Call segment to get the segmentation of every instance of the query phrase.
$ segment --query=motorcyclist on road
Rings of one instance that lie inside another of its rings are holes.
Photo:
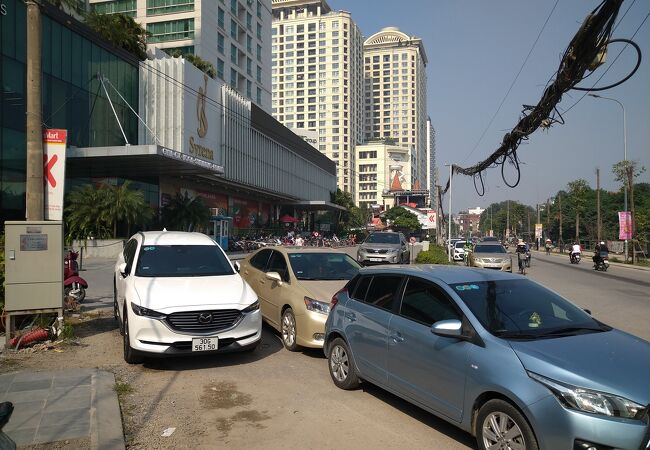
[[[595,265],[597,265],[603,261],[603,256],[608,255],[609,251],[607,246],[604,241],[601,241],[600,243],[596,245],[594,255],[592,259],[593,259]]]
[[[545,244],[546,254],[549,255],[552,247],[552,242],[550,239],[546,239]]]
[[[529,257],[529,252],[528,245],[522,241],[521,241],[517,244],[516,251],[518,259],[518,263],[519,271],[523,273],[523,267],[525,264],[526,259]]]
[[[470,254],[472,251],[473,246],[472,245],[471,241],[466,241],[464,247],[463,246],[464,251],[465,265],[469,265],[469,260]]]
[[[575,255],[580,255],[581,253],[581,247],[578,241],[577,243],[577,240],[575,244],[573,244],[572,249],[570,253],[570,260],[573,261],[575,257]]]

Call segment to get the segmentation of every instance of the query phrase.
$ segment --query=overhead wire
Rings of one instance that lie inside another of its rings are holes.
[[[462,162],[468,159],[474,152],[477,148],[494,121],[501,109],[519,77],[523,70],[528,60],[535,48],[541,36],[560,0],[556,0],[545,21],[539,31],[536,38],[527,54],[516,75],[510,85],[508,89],[486,127],[483,131],[478,140],[468,155],[464,158]]]
[[[442,193],[447,193],[454,173],[469,176],[475,176],[489,168],[501,166],[502,180],[510,187],[516,187],[521,179],[520,163],[517,153],[518,146],[540,127],[548,128],[555,123],[563,123],[563,118],[556,107],[564,94],[572,89],[590,73],[594,72],[602,63],[602,58],[610,41],[612,30],[623,0],[605,0],[589,14],[567,47],[562,57],[553,82],[545,88],[543,95],[537,105],[525,108],[520,119],[511,132],[505,134],[500,147],[484,160],[468,168],[452,165],[451,175]],[[512,185],[505,177],[505,167],[506,161],[514,166],[518,177]],[[485,194],[477,189],[479,195]],[[634,73],[635,69],[626,79]]]

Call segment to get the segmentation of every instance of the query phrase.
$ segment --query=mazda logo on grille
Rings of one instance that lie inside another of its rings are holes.
[[[212,314],[210,313],[202,313],[198,315],[198,320],[200,324],[207,324],[211,323],[212,319]]]

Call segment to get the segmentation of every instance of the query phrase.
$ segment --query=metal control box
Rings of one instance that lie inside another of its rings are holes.
[[[5,308],[6,312],[50,309],[63,307],[63,225],[61,221],[6,221],[5,226]]]

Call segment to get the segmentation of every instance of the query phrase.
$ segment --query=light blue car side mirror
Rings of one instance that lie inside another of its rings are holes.
[[[462,338],[462,322],[459,320],[453,319],[451,320],[444,320],[436,322],[431,326],[431,332],[439,336]]]

